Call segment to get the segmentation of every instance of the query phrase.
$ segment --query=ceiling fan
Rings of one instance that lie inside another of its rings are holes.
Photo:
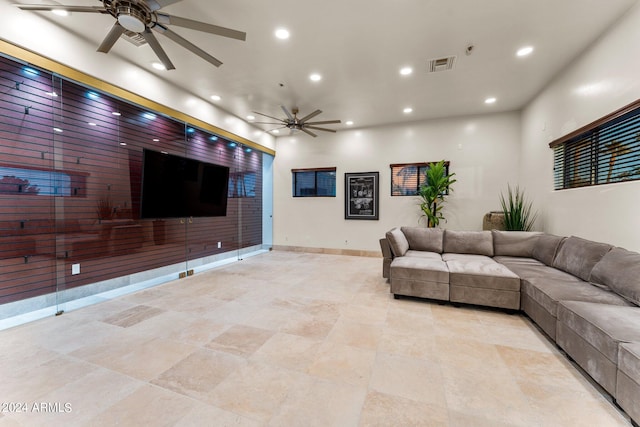
[[[317,135],[308,129],[332,132],[336,133],[336,130],[315,126],[318,125],[342,123],[340,120],[332,120],[311,122],[307,121],[322,113],[322,111],[318,109],[311,113],[301,118],[296,117],[299,111],[298,108],[292,108],[291,113],[286,107],[282,106],[281,107],[286,116],[285,120],[254,111],[255,113],[278,121],[276,122],[253,122],[259,124],[264,124],[283,125],[275,129],[289,128],[292,133],[297,130],[300,130],[315,138]]]
[[[176,69],[151,30],[161,34],[188,50],[217,67],[223,63],[168,28],[172,25],[244,41],[247,33],[160,12],[162,8],[180,1],[176,0],[98,0],[104,5],[100,6],[89,6],[18,4],[16,6],[23,10],[40,11],[58,11],[109,14],[117,20],[97,50],[99,52],[108,53],[120,36],[129,32],[140,35],[150,45],[154,52],[167,70]]]

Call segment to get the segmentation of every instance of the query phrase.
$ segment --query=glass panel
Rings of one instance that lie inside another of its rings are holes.
[[[317,196],[331,196],[335,197],[336,193],[336,173],[332,172],[318,171],[316,174]]]
[[[293,172],[294,190],[294,197],[316,196],[316,171],[307,171],[303,172]]]

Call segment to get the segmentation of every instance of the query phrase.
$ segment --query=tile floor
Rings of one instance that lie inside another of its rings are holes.
[[[0,426],[111,425],[246,426],[630,426],[628,421],[524,316],[408,300],[394,300],[388,292],[388,284],[381,277],[381,259],[274,251],[187,278],[95,305],[0,332]]]

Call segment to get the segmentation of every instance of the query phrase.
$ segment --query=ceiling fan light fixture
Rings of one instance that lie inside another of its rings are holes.
[[[121,14],[117,17],[119,24],[123,27],[128,30],[136,33],[140,33],[144,31],[146,27],[143,21],[142,21],[137,17],[130,14]]]

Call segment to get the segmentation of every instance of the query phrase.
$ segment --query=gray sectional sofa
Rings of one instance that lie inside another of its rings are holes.
[[[574,236],[564,237],[535,232],[483,231],[460,231],[413,227],[400,227],[390,230],[380,242],[383,255],[383,276],[389,279],[390,289],[396,299],[406,296],[424,298],[457,304],[471,304],[524,312],[570,357],[604,389],[630,417],[636,426],[640,421],[640,254],[606,244],[582,239]]]

